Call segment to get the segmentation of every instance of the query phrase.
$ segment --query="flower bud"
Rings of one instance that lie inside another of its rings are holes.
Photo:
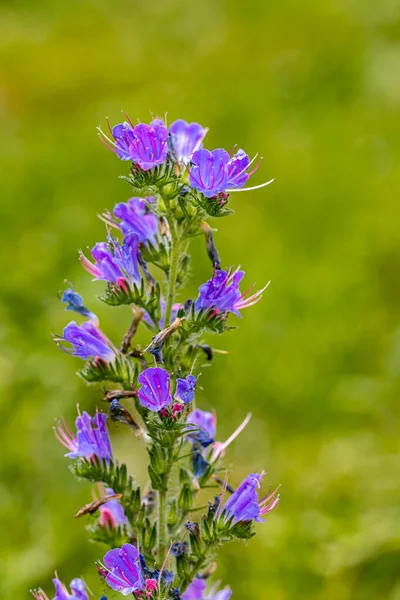
[[[178,500],[178,506],[180,510],[184,513],[189,512],[192,507],[193,501],[193,495],[191,487],[188,483],[185,483],[182,488]]]
[[[168,520],[168,526],[172,528],[176,526],[178,524],[179,520],[179,516],[177,508],[177,503],[176,499],[173,499],[169,505]]]

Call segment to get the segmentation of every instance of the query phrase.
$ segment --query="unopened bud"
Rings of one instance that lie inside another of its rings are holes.
[[[204,220],[200,226],[203,231],[205,235],[206,241],[206,250],[209,257],[214,267],[219,270],[221,269],[221,265],[219,257],[218,252],[215,245],[213,234],[211,227]]]
[[[178,506],[181,511],[185,513],[189,512],[192,507],[193,501],[193,495],[191,487],[188,483],[185,483],[182,488],[178,500]]]
[[[140,436],[142,432],[141,429],[134,420],[129,412],[117,399],[113,399],[110,403],[110,415],[112,421],[119,422],[127,425],[132,428],[136,436]]]

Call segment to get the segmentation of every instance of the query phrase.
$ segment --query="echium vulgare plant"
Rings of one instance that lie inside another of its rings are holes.
[[[81,296],[71,288],[64,291],[61,300],[84,321],[71,321],[54,341],[66,352],[84,360],[81,377],[89,383],[102,383],[104,407],[94,415],[78,411],[74,429],[61,419],[55,427],[55,437],[66,448],[75,476],[96,484],[95,497],[76,514],[91,519],[87,527],[91,539],[108,547],[96,564],[108,596],[114,592],[139,599],[228,600],[232,590],[208,586],[208,579],[215,569],[215,555],[219,546],[236,539],[247,540],[254,535],[254,526],[275,508],[279,500],[277,489],[261,494],[263,472],[249,474],[239,485],[233,473],[229,475],[223,463],[227,447],[249,422],[249,414],[225,442],[216,441],[216,415],[194,406],[201,360],[211,361],[215,352],[202,338],[206,332],[221,334],[229,328],[229,313],[241,318],[241,310],[258,302],[264,290],[242,292],[240,288],[245,273],[238,268],[223,268],[207,218],[229,216],[228,200],[231,193],[255,188],[244,187],[256,167],[244,151],[203,150],[203,140],[208,131],[198,124],[178,120],[168,126],[158,118],[149,124],[133,124],[128,120],[111,128],[108,136],[100,132],[103,143],[122,160],[131,163],[129,175],[123,177],[132,187],[134,196],[100,216],[108,228],[105,240],[96,244],[89,253],[79,253],[83,268],[95,279],[106,282],[101,300],[111,306],[130,306],[132,320],[118,347],[101,330],[97,316],[86,307]],[[143,489],[135,484],[125,465],[114,457],[107,427],[108,412],[110,419],[129,427],[134,434],[132,444],[144,444],[148,454],[148,481]],[[188,275],[188,247],[191,237],[202,234],[211,263],[209,280],[199,286],[197,298],[178,303],[176,298]],[[56,575],[54,600],[88,600],[88,588],[81,578],[72,579],[69,590]],[[140,325],[150,331],[146,348],[132,343]],[[214,490],[206,508],[199,506],[198,494],[204,489]],[[49,600],[42,589],[31,592],[37,600]]]

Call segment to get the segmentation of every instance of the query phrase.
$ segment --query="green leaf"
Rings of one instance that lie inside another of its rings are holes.
[[[121,354],[116,356],[114,360],[108,363],[107,363],[101,359],[87,362],[84,369],[79,372],[80,376],[86,381],[90,383],[108,381],[124,384],[122,385],[128,389],[131,389],[138,375],[137,365],[127,357]]]

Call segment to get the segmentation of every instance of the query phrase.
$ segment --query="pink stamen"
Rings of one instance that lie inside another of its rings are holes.
[[[90,261],[87,258],[83,253],[81,250],[79,253],[79,259],[84,269],[92,275],[97,278],[101,277],[102,273],[100,269],[94,264]]]

